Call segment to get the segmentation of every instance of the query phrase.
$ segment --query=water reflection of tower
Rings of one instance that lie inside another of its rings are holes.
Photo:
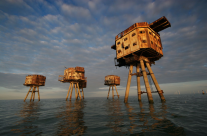
[[[167,106],[163,102],[159,109],[155,109],[159,111],[157,112],[155,111],[154,106],[153,104],[149,104],[149,113],[147,112],[147,108],[145,111],[144,108],[146,105],[144,107],[142,103],[140,103],[140,113],[138,113],[139,119],[139,120],[137,123],[133,121],[136,120],[136,114],[134,113],[132,108],[130,108],[129,104],[126,104],[126,107],[128,107],[128,113],[130,121],[131,126],[129,127],[134,128],[130,130],[130,132],[131,134],[138,130],[138,134],[143,135],[144,133],[148,133],[150,132],[155,133],[153,132],[169,135],[185,135],[183,127],[177,127],[174,123],[167,119],[167,115],[166,117],[167,111]],[[138,123],[142,122],[141,123],[143,124],[136,124]],[[141,127],[141,131],[140,129]]]
[[[179,127],[174,124],[174,123],[167,119],[166,115],[167,111],[167,105],[166,107],[165,103],[162,103],[161,107],[159,112],[155,113],[154,105],[150,104],[149,105],[150,115],[155,122],[146,129],[143,129],[143,131],[161,131],[167,134],[168,135],[173,135],[180,136],[185,135],[184,129],[183,127]]]
[[[135,110],[128,104],[130,103],[126,103],[125,105],[127,108],[128,113],[130,122],[130,129],[129,130],[131,134],[133,133],[133,129],[137,127],[138,126],[134,123],[136,119],[137,116],[138,115],[131,111]]]
[[[34,102],[30,103],[24,103],[23,108],[19,113],[17,113],[18,116],[22,118],[23,118],[23,119],[17,122],[16,121],[16,126],[12,129],[10,130],[16,133],[18,133],[18,135],[26,135],[30,134],[34,135],[38,135],[42,133],[42,130],[38,128],[38,125],[35,125],[35,121],[37,121],[39,117],[40,114],[39,111],[40,108],[38,102],[33,103]]]
[[[65,111],[62,112],[58,114],[57,118],[62,118],[62,120],[58,126],[58,135],[80,135],[84,134],[87,128],[88,127],[84,125],[85,123],[83,119],[84,115],[83,109],[84,107],[84,101],[83,101],[77,100],[79,101],[75,101],[74,105],[71,101],[66,103]]]
[[[116,134],[116,135],[120,133],[121,134],[123,134],[127,132],[127,130],[123,130],[126,128],[120,127],[124,125],[123,117],[123,113],[121,112],[121,108],[122,104],[120,103],[119,99],[114,100],[114,99],[111,100],[107,101],[106,106],[107,108],[108,118],[109,116],[108,120],[109,118],[107,125],[105,126],[112,128],[113,130]]]

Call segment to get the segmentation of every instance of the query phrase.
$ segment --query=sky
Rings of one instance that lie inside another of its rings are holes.
[[[161,88],[165,94],[175,94],[178,90],[182,94],[188,94],[197,92],[203,90],[207,90],[207,18],[207,1],[205,0],[106,0],[11,0],[0,0],[0,100],[9,99],[23,99],[30,88],[23,86],[26,76],[30,74],[38,74],[46,76],[46,83],[44,87],[40,87],[40,99],[59,98],[66,98],[69,83],[62,83],[58,81],[58,76],[64,74],[65,67],[73,67],[80,66],[85,68],[85,75],[87,78],[87,88],[84,89],[85,98],[90,97],[107,97],[109,87],[104,85],[104,79],[106,75],[118,75],[121,79],[121,84],[117,88],[120,95],[124,97],[129,69],[125,67],[115,67],[114,60],[117,52],[110,47],[115,43],[115,36],[136,22],[152,22],[163,16],[167,18],[172,26],[160,32],[164,56],[152,65],[152,69]],[[130,89],[129,96],[137,96],[136,77],[133,75]],[[141,90],[145,91],[143,78],[141,76]],[[152,85],[153,90],[155,91],[154,85]]]

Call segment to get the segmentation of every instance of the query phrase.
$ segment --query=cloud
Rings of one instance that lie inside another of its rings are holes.
[[[43,87],[46,92],[51,90],[55,92],[59,89],[63,92],[68,89],[69,84],[62,84],[57,81],[59,75],[63,75],[64,67],[84,66],[86,72],[87,82],[86,94],[96,96],[100,95],[97,91],[103,90],[102,95],[108,90],[108,87],[104,87],[104,76],[112,74],[121,76],[121,85],[119,89],[123,95],[127,81],[128,71],[125,67],[115,67],[114,60],[116,52],[109,47],[114,44],[116,35],[136,22],[152,22],[165,15],[171,23],[171,27],[160,32],[163,48],[164,56],[151,67],[154,72],[159,84],[168,85],[173,88],[170,84],[175,84],[191,82],[200,82],[202,87],[206,77],[207,63],[205,52],[207,50],[206,43],[207,18],[204,14],[207,9],[204,1],[185,1],[174,2],[173,0],[163,1],[155,1],[151,0],[139,1],[135,1],[131,0],[127,1],[122,0],[112,1],[97,1],[95,0],[85,1],[78,0],[73,2],[69,1],[47,1],[43,0],[31,1],[11,1],[1,0],[0,5],[0,71],[1,87],[10,91],[25,90],[23,83],[27,74],[41,74],[47,76],[46,85],[47,86]],[[136,78],[132,77],[131,87],[136,93]],[[141,77],[142,88],[144,91],[144,82]]]
[[[72,5],[64,4],[61,6],[61,8],[64,14],[69,16],[70,17],[80,19],[90,19],[91,17],[90,11],[89,10],[85,8]]]

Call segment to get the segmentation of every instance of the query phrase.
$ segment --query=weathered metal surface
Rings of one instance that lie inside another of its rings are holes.
[[[30,92],[31,92],[30,102],[33,100],[34,101],[35,98],[35,92],[37,92],[38,93],[38,99],[40,101],[40,93],[39,93],[39,86],[31,85],[29,90],[24,100],[24,103],[26,100]],[[31,89],[33,90],[31,91]],[[33,88],[33,89],[32,88]],[[37,90],[36,90],[37,89]]]
[[[143,75],[145,86],[147,93],[149,103],[154,103],[153,100],[150,87],[148,80],[146,71],[145,70],[144,61],[142,60],[140,60],[140,63]]]
[[[150,58],[150,61],[156,61],[160,59],[163,55],[161,39],[159,34],[158,33],[158,32],[171,26],[170,22],[165,18],[167,17],[163,17],[159,19],[150,24],[146,22],[144,22],[136,23],[131,26],[117,35],[115,38],[115,45],[112,45],[111,48],[116,50],[116,57],[118,64],[119,62],[118,66],[129,66],[131,62],[127,62],[127,58],[128,58],[135,55],[140,56],[144,56]]]
[[[120,77],[115,75],[109,75],[105,76],[104,86],[105,85],[110,85],[108,86],[113,85],[120,85]]]
[[[138,100],[140,103],[141,99],[141,87],[140,80],[140,76],[137,75],[137,88]],[[137,65],[136,67],[136,72],[140,74],[142,73],[138,71],[140,71],[140,69],[139,67],[141,66]]]
[[[28,75],[27,77],[26,75],[25,83],[22,85],[29,86],[33,85],[38,86],[44,86],[45,85],[46,77],[42,75]]]
[[[154,31],[158,32],[163,30],[169,27],[171,27],[171,24],[170,23],[164,15],[163,17],[162,17],[151,23],[149,25]]]
[[[83,88],[86,88],[87,84],[87,78],[85,76],[85,72],[84,67],[80,67],[78,66],[74,68],[73,67],[65,69],[64,71],[64,75],[59,75],[58,80],[59,81],[65,83],[70,83],[70,84],[66,98],[66,102],[69,96],[69,100],[73,99],[72,98],[73,87],[74,89],[75,87],[74,91],[75,89],[75,98],[78,99],[78,98],[80,99],[84,98]],[[82,87],[82,98],[81,95],[80,90]]]
[[[114,58],[115,62],[115,66],[119,66],[119,67],[123,66],[130,67],[124,101],[127,104],[129,92],[131,80],[131,76],[136,75],[137,77],[137,84],[138,100],[141,101],[141,94],[145,92],[141,92],[140,87],[140,76],[143,76],[144,80],[149,103],[153,103],[153,100],[148,80],[147,75],[151,75],[152,78],[157,90],[156,92],[158,92],[162,101],[166,101],[161,90],[151,69],[151,64],[155,64],[155,61],[159,60],[162,56],[163,58],[163,53],[162,49],[163,49],[160,36],[158,32],[167,28],[171,26],[170,22],[164,17],[163,17],[159,19],[150,24],[146,22],[144,22],[136,23],[131,26],[117,35],[115,38],[115,45],[112,45],[111,48],[112,49],[116,50],[116,57]],[[138,66],[137,68],[137,72],[133,74],[132,75],[133,66]],[[147,67],[149,71],[148,73],[145,69],[145,67]],[[142,70],[141,72],[139,69],[140,65]]]
[[[165,99],[161,90],[157,81],[151,68],[149,63],[146,63],[147,68],[150,73],[151,76],[157,90],[162,102],[166,101],[165,100]]]
[[[65,69],[64,71],[64,75],[59,75],[58,80],[58,81],[63,82],[79,81],[83,81],[86,80],[84,67],[78,67],[78,66],[74,68],[73,67]]]
[[[79,87],[82,88],[86,88],[87,86],[87,81],[85,79],[83,82],[79,82]]]
[[[84,67],[81,67],[77,66],[76,68],[75,66],[75,71],[78,72],[83,72],[84,73],[85,72]]]
[[[121,58],[125,57],[129,57],[131,55],[135,54],[139,56],[141,55],[144,56],[149,57],[154,61],[155,61],[161,58],[163,55],[161,42],[159,34],[158,34],[152,29],[147,25],[145,26],[136,25],[133,29],[121,37],[116,39],[116,48],[113,47],[113,49],[116,49],[117,59],[118,60]]]
[[[107,100],[109,98],[110,90],[110,88],[112,88],[111,92],[112,90],[112,97],[114,100],[114,96],[116,96],[119,98],[120,94],[119,96],[116,86],[117,85],[109,85],[109,89],[107,97]],[[113,86],[116,90],[117,95],[115,95],[114,95],[114,91]]]
[[[72,98],[73,88],[74,88],[75,94],[75,98],[77,101],[78,97],[81,101],[82,98],[84,99],[83,87],[82,90],[82,96],[81,95],[80,91],[81,93],[80,88],[82,87],[79,86],[79,82],[72,81],[71,83],[70,81],[70,84],[66,98],[66,102],[69,97],[70,102]]]
[[[128,102],[129,90],[130,90],[131,78],[133,76],[131,76],[133,69],[133,65],[130,65],[128,77],[127,84],[126,88],[125,95],[124,103],[127,103]]]

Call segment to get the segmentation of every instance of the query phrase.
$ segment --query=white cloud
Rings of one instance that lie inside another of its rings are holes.
[[[55,88],[68,89],[68,85],[60,84],[57,80],[58,75],[63,74],[64,66],[69,67],[84,66],[86,70],[86,75],[88,78],[88,85],[86,90],[91,93],[96,92],[92,95],[97,97],[100,93],[94,91],[101,89],[104,96],[109,87],[104,87],[104,77],[110,74],[119,75],[121,78],[121,86],[117,87],[121,94],[124,95],[127,79],[128,69],[121,67],[115,68],[114,63],[115,51],[110,48],[114,43],[114,37],[119,33],[127,28],[134,23],[143,21],[150,22],[154,21],[160,17],[165,15],[171,23],[172,27],[160,32],[163,46],[164,57],[151,66],[160,85],[166,84],[165,90],[173,91],[172,86],[166,83],[172,83],[190,81],[206,80],[207,75],[203,71],[207,71],[205,52],[207,50],[206,43],[206,17],[202,14],[206,9],[203,4],[195,3],[195,1],[188,2],[184,1],[175,2],[171,1],[124,1],[85,1],[78,0],[73,3],[61,1],[50,2],[41,0],[36,2],[18,1],[12,1],[10,2],[0,1],[0,30],[1,28],[0,37],[0,71],[3,73],[14,73],[18,74],[23,73],[40,73],[47,76],[46,91],[50,87]],[[23,88],[22,83],[25,77],[23,77],[18,75],[8,83],[2,82],[1,86],[8,88]],[[136,78],[133,78],[131,85],[132,95],[136,93]],[[28,9],[23,5],[17,3],[23,2],[30,6],[32,9]],[[7,76],[3,74],[0,80],[4,80]],[[43,8],[38,8],[40,3]],[[16,79],[21,82],[15,83]],[[200,82],[202,87],[204,82]],[[141,88],[144,89],[144,83]],[[6,10],[11,8],[14,10]],[[169,85],[171,89],[166,86]],[[6,8],[2,7],[3,4]]]
[[[87,19],[91,18],[91,15],[89,10],[85,8],[81,7],[73,6],[74,5],[63,4],[62,7],[61,6],[63,12],[67,15],[72,16],[70,17],[81,18],[87,18]]]

